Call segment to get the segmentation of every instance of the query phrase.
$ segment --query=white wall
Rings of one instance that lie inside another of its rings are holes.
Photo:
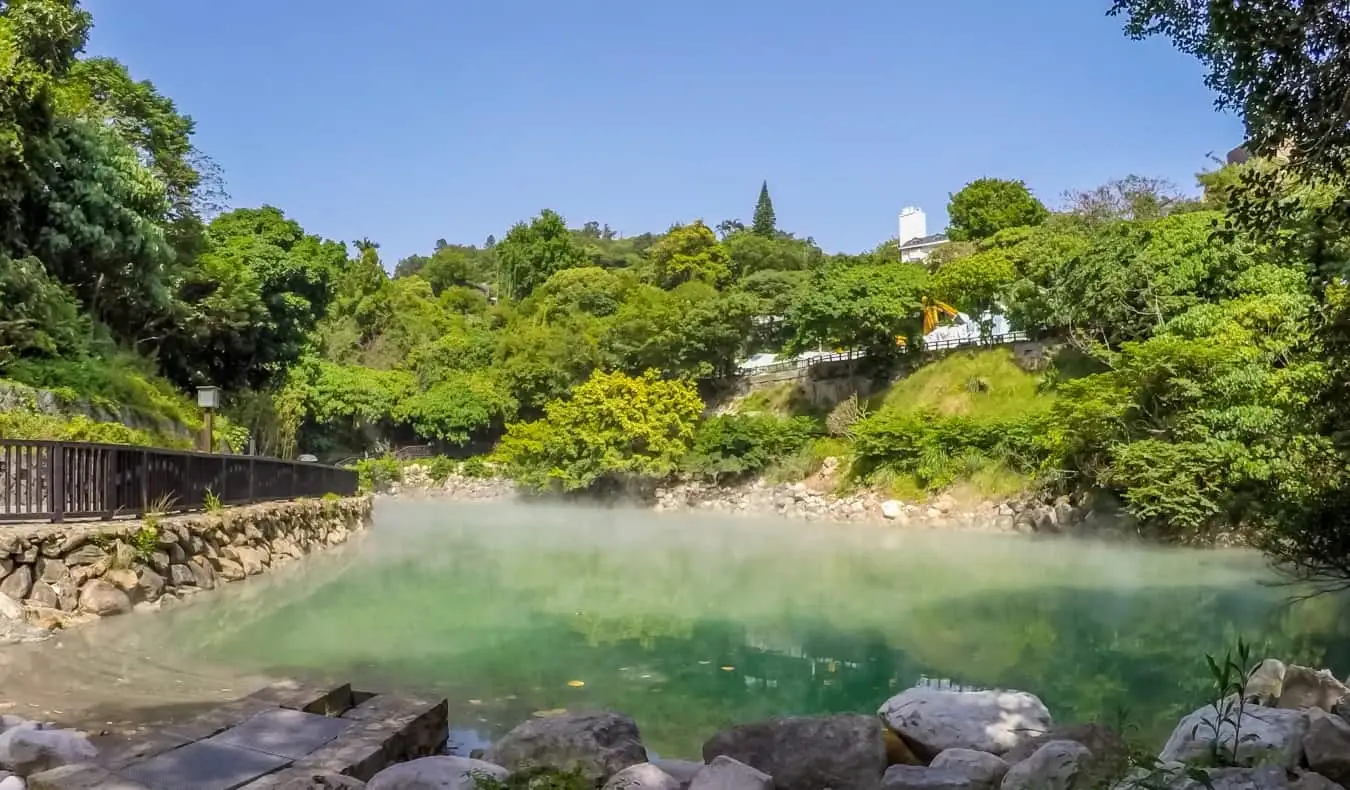
[[[911,240],[928,235],[926,224],[926,214],[917,207],[905,207],[900,211],[898,223],[898,241],[902,244]]]

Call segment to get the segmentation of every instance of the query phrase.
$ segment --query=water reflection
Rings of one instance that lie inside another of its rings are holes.
[[[1286,591],[1260,586],[1261,563],[1242,553],[1177,551],[979,536],[665,516],[617,511],[544,510],[507,506],[381,503],[377,529],[359,544],[126,628],[100,632],[100,658],[154,654],[163,662],[254,674],[280,674],[356,682],[370,688],[434,691],[450,698],[457,742],[466,750],[531,715],[559,708],[609,707],[634,715],[653,749],[669,756],[696,755],[703,738],[729,724],[773,715],[873,710],[892,693],[920,682],[1023,688],[1039,694],[1061,720],[1124,720],[1152,739],[1205,695],[1204,652],[1221,651],[1242,635],[1256,644],[1254,651],[1343,670],[1350,668],[1345,608],[1329,597],[1285,608]]]

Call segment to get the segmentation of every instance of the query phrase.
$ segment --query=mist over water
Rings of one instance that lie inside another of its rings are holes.
[[[1060,721],[1123,721],[1145,738],[1161,739],[1179,715],[1205,700],[1204,652],[1222,652],[1241,635],[1256,644],[1253,652],[1350,672],[1350,635],[1342,599],[1322,598],[1288,607],[1288,588],[1272,588],[1259,556],[1236,551],[1195,551],[1054,540],[620,510],[383,500],[377,504],[375,528],[346,546],[199,597],[186,606],[107,621],[44,644],[0,651],[0,695],[68,706],[87,718],[149,718],[176,712],[156,705],[236,697],[273,676],[351,682],[363,689],[435,693],[449,697],[457,741],[469,749],[541,710],[610,707],[635,717],[650,748],[667,756],[696,756],[702,741],[722,726],[776,715],[875,710],[888,696],[927,677],[973,686],[1011,686],[1040,694]]]

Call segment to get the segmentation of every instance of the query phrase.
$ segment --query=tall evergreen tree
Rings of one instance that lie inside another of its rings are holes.
[[[776,219],[773,205],[767,187],[767,181],[763,182],[753,217],[752,232],[757,235],[765,237],[773,237],[776,232]]]

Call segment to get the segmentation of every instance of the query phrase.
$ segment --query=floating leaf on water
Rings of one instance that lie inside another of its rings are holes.
[[[706,665],[711,664],[711,661],[707,660],[700,660],[698,663],[701,665]]]
[[[483,704],[482,700],[478,699],[469,699],[468,702],[471,705],[475,705],[475,706]]]
[[[724,671],[732,671],[736,668],[735,667],[730,665],[727,665],[720,668]]]
[[[576,688],[582,687],[585,685],[584,681],[578,680],[569,680],[567,683],[568,686]]]

